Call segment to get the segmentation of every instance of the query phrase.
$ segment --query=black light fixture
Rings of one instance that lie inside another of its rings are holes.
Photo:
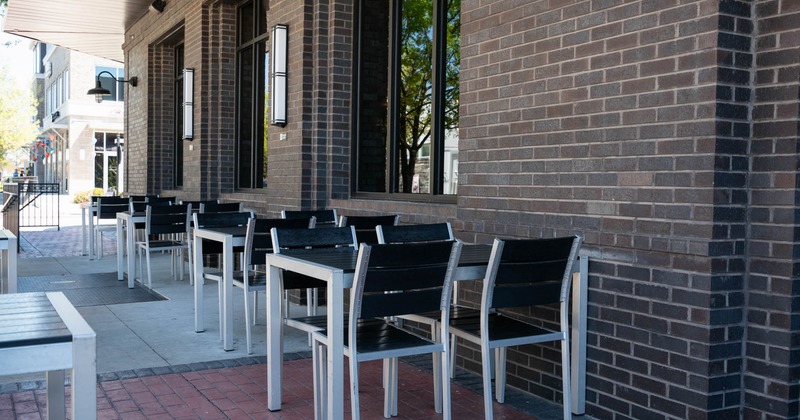
[[[166,1],[162,0],[154,0],[149,7],[149,10],[153,12],[162,13],[164,10],[166,5]]]
[[[136,87],[138,83],[138,77],[133,77],[128,80],[121,79],[117,79],[114,75],[107,71],[102,71],[96,75],[96,84],[95,88],[91,89],[86,93],[89,95],[94,95],[97,103],[101,103],[103,101],[103,97],[112,94],[109,90],[102,87],[100,77],[104,73],[111,77],[115,82],[124,83],[129,83],[132,87]]]

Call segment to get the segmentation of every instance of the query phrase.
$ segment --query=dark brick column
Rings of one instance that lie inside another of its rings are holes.
[[[750,212],[750,228],[747,329],[746,336],[744,387],[744,401],[745,419],[800,418],[800,387],[797,382],[800,375],[800,317],[798,270],[800,251],[798,233],[798,204],[800,200],[798,185],[800,120],[800,2],[792,0],[755,1],[756,25],[756,52],[754,65],[756,70],[751,153]]]

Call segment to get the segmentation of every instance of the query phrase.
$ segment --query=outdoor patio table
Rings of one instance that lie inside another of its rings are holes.
[[[118,280],[124,280],[124,272],[128,277],[128,288],[134,288],[135,274],[135,246],[134,242],[135,234],[135,225],[138,223],[146,223],[146,216],[145,212],[137,212],[132,214],[128,211],[124,212],[118,212],[116,215],[117,259]],[[123,251],[124,251],[127,263],[127,270],[124,269],[123,258]]]
[[[0,228],[0,249],[3,253],[2,258],[2,269],[0,283],[0,293],[17,293],[17,252],[18,246],[17,237],[9,230],[4,228]]]
[[[268,272],[267,291],[267,364],[268,408],[272,411],[281,410],[282,388],[282,340],[281,287],[279,279],[281,270],[289,270],[316,278],[327,282],[327,304],[328,356],[328,418],[342,418],[344,411],[344,387],[341,382],[344,377],[344,359],[343,355],[344,337],[344,289],[352,286],[358,251],[350,248],[335,248],[337,249],[287,250],[278,254],[268,254],[266,259]],[[573,277],[572,372],[571,382],[573,397],[572,411],[576,414],[584,414],[585,408],[586,323],[588,259],[582,256],[574,268],[575,273]],[[464,245],[458,267],[453,277],[456,281],[479,280],[484,277],[491,250],[491,245]]]
[[[96,419],[96,334],[61,292],[36,292],[0,296],[0,375],[15,375],[46,371],[47,419],[65,419],[65,369],[71,369],[71,419]]]
[[[202,261],[203,239],[219,242],[223,245],[223,255],[222,259],[223,273],[223,297],[223,313],[219,314],[222,319],[223,350],[228,351],[233,350],[233,268],[234,264],[233,257],[233,247],[244,246],[246,233],[246,226],[237,226],[235,227],[194,228],[193,233],[194,242],[192,259],[195,263],[193,268],[194,274],[195,331],[200,332],[204,331],[203,263],[196,263]]]

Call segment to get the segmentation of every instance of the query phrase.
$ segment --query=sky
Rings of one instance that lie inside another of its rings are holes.
[[[17,79],[17,81],[25,86],[30,86],[30,82],[32,78],[33,66],[32,61],[31,52],[28,48],[31,41],[28,39],[0,32],[0,67],[4,67],[9,74]],[[9,41],[16,44],[8,47],[4,45]],[[3,27],[2,17],[0,17],[0,28]]]

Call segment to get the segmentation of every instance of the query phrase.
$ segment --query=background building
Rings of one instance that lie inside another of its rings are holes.
[[[97,103],[93,97],[85,93],[95,85],[95,76],[105,70],[121,78],[125,76],[121,63],[38,42],[35,53],[37,59],[35,76],[42,86],[40,103],[43,107],[42,130],[40,137],[32,147],[32,159],[36,159],[35,173],[42,182],[60,182],[62,191],[73,194],[99,188],[106,190],[123,190],[124,180],[124,160],[122,156],[124,141],[124,90],[106,75],[101,76],[101,82],[111,90],[112,94],[104,98],[103,103]]]

